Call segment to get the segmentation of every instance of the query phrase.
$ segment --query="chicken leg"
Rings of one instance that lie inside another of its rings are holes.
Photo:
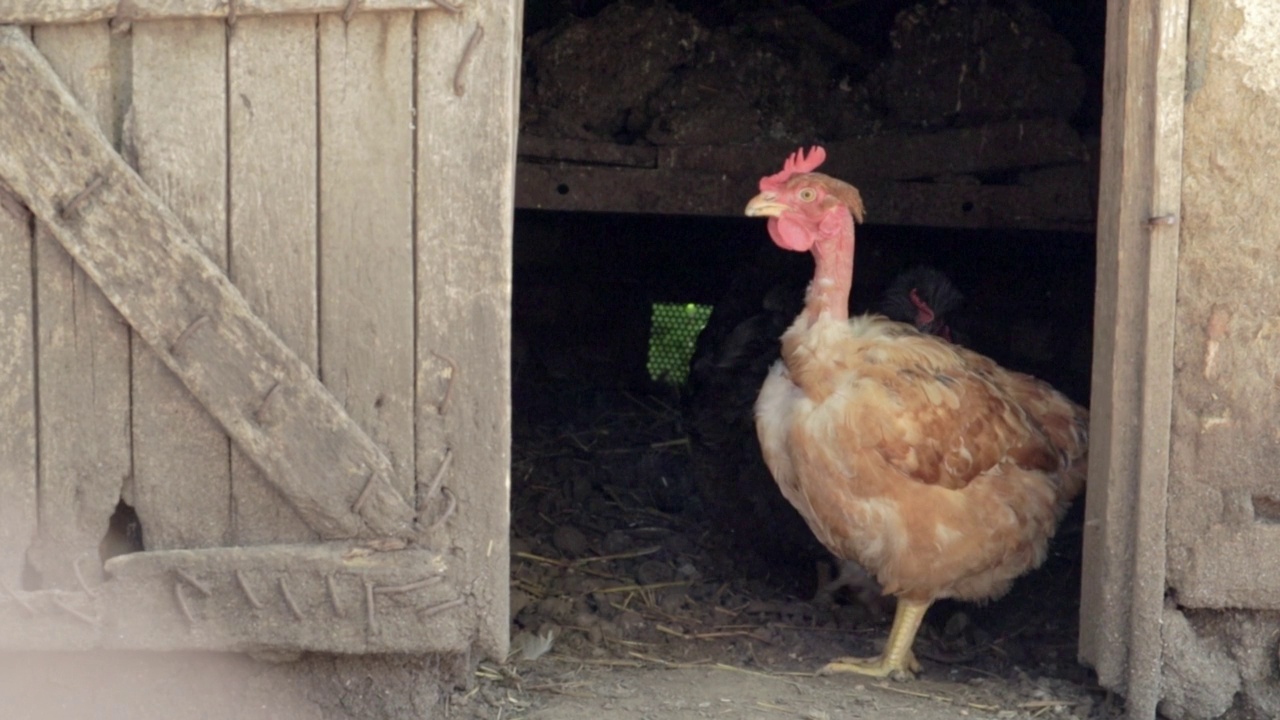
[[[900,674],[911,677],[921,669],[911,649],[914,639],[927,609],[932,601],[916,601],[899,598],[894,620],[886,646],[882,654],[875,658],[861,658],[843,657],[835,659],[820,670],[819,674],[830,674],[840,672],[848,672],[878,677],[886,677]]]

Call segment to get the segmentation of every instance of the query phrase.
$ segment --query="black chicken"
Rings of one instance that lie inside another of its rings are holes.
[[[798,567],[812,568],[814,562],[832,559],[788,501],[780,494],[760,452],[752,409],[769,368],[780,356],[779,338],[801,309],[807,277],[789,275],[785,268],[755,266],[744,268],[734,277],[724,302],[716,306],[696,344],[683,400],[686,425],[690,436],[693,474],[718,526],[745,550],[754,551],[775,567],[797,569],[797,558],[812,560]],[[963,344],[947,320],[962,304],[963,296],[944,273],[925,265],[905,270],[892,281],[874,309],[892,319],[916,325],[920,330]],[[820,583],[818,597],[830,597],[842,586],[849,586],[860,597],[870,600],[869,583],[875,583],[852,563],[841,565],[835,580]],[[789,578],[798,584],[814,577],[805,569]]]

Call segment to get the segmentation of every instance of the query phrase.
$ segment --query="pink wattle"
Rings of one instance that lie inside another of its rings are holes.
[[[785,216],[769,218],[767,225],[771,237],[777,245],[785,249],[800,252],[808,251],[812,246],[814,238],[801,224]]]

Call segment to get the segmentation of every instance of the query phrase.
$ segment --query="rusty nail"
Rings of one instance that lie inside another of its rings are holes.
[[[423,496],[425,501],[429,501],[440,487],[442,483],[447,470],[453,459],[453,453],[451,448],[446,448],[445,454],[438,469],[432,479]]]
[[[170,354],[177,356],[181,351],[183,346],[189,339],[193,333],[204,325],[210,323],[211,319],[209,315],[205,314],[200,316],[184,329],[170,346]]]
[[[203,596],[207,597],[211,596],[212,592],[210,588],[207,584],[200,581],[182,569],[175,569],[175,574],[181,579],[199,591]]]
[[[79,207],[94,193],[104,184],[105,178],[101,175],[95,174],[88,184],[71,198],[59,211],[59,216],[65,220],[70,220],[75,216]]]
[[[182,613],[189,623],[194,624],[195,620],[185,597],[182,591],[182,584],[174,582],[174,594],[177,602]]]
[[[84,577],[80,568],[80,563],[88,554],[80,554],[73,562],[73,570],[78,583],[83,591],[88,595],[96,598],[98,594],[97,590],[90,588]]]
[[[457,501],[452,491],[446,487],[441,489],[441,492],[448,502],[445,509],[439,518],[433,522],[426,528],[426,532],[430,532],[442,526],[451,516],[456,511]]]
[[[336,616],[341,617],[345,617],[345,612],[339,601],[335,579],[333,574],[326,575],[326,583],[330,602]]]
[[[2,580],[0,580],[0,588],[16,602],[21,607],[30,615],[35,615],[36,611],[25,599],[21,597],[15,592]]]
[[[434,0],[435,4],[451,14],[456,14],[462,11],[461,6],[449,0]]]
[[[100,611],[97,616],[90,616],[64,603],[61,599],[56,596],[51,596],[51,603],[65,612],[94,627],[100,626],[101,622],[101,616]]]
[[[292,595],[289,588],[285,577],[280,577],[278,581],[279,588],[286,604],[291,612],[297,620],[303,620],[304,617]]]
[[[250,603],[254,608],[259,609],[263,608],[264,604],[257,598],[248,585],[242,571],[238,569],[235,572],[236,581]]]
[[[364,487],[354,502],[351,508],[352,512],[356,514],[361,513],[363,507],[372,493],[374,484],[379,477],[376,470],[371,470],[370,475]]]
[[[260,426],[265,425],[271,402],[275,397],[281,383],[277,380],[267,392],[259,406],[254,413],[254,420]]]
[[[459,97],[463,96],[466,90],[464,74],[476,47],[483,37],[484,32],[481,23],[477,24],[463,51],[454,74],[453,85],[454,94]]]
[[[419,619],[421,619],[432,616],[444,611],[464,604],[465,600],[461,597],[456,598],[424,608],[418,612]]]
[[[366,604],[366,614],[368,626],[371,631],[376,630],[376,623],[374,599],[374,584],[370,580],[364,579],[364,584]]]
[[[353,17],[360,4],[360,0],[349,0],[343,12],[342,17],[344,22],[349,23]]]
[[[441,401],[437,406],[437,415],[444,416],[447,411],[448,406],[452,393],[454,384],[457,378],[459,369],[455,360],[448,356],[433,350],[430,353],[448,364],[450,368],[450,372]]]
[[[443,580],[442,576],[437,575],[428,577],[407,584],[396,586],[374,586],[374,592],[377,594],[397,594],[406,593],[421,589],[437,583]]]
[[[1159,226],[1170,226],[1175,225],[1177,220],[1175,216],[1171,214],[1164,214],[1166,215],[1155,216],[1148,219],[1146,223],[1148,227],[1153,228]]]

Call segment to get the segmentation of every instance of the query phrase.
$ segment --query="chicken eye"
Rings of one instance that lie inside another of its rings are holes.
[[[812,188],[802,188],[798,193],[798,198],[804,202],[813,202],[817,197],[817,191]]]

